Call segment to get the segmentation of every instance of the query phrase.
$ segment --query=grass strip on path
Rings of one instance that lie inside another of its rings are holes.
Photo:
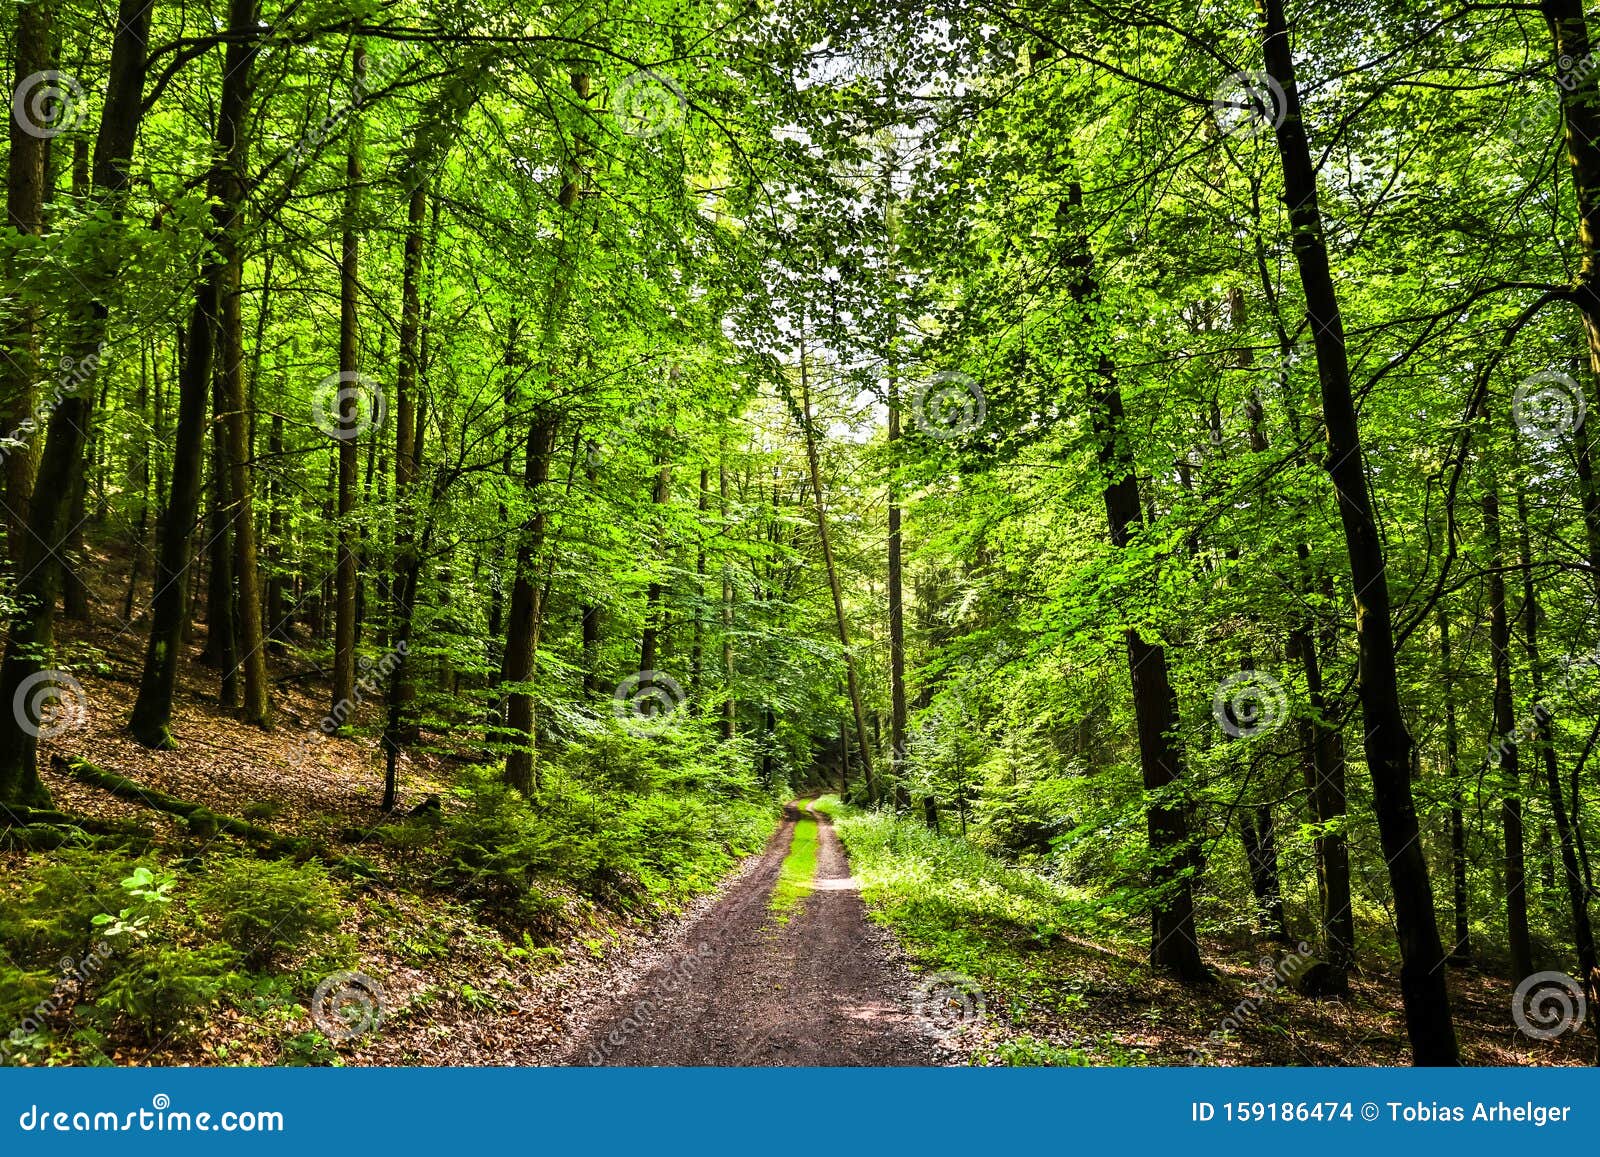
[[[770,907],[779,924],[787,924],[800,904],[814,889],[813,883],[817,867],[818,851],[817,821],[810,812],[803,809],[795,824],[791,845],[784,860],[770,900]]]

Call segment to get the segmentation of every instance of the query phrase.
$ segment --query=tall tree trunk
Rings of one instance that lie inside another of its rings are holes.
[[[42,0],[29,0],[16,6],[12,97],[17,107],[9,118],[9,159],[7,177],[7,224],[24,237],[42,233],[49,134],[54,127],[43,121],[44,108],[37,106],[48,86],[37,78],[52,67],[54,5]],[[7,433],[32,424],[36,402],[35,384],[41,373],[37,333],[38,308],[17,294],[4,311],[7,318],[0,336],[0,418]],[[28,503],[33,487],[38,451],[35,438],[29,437],[4,456],[3,495],[9,557],[18,564],[27,550]],[[12,287],[21,284],[20,255],[8,258],[7,281]]]
[[[541,610],[536,568],[542,550],[546,519],[544,486],[547,482],[558,422],[553,414],[541,411],[534,415],[527,441],[524,482],[535,507],[518,542],[514,585],[509,605],[507,642],[502,679],[507,688],[506,730],[512,745],[507,753],[504,781],[525,795],[531,795],[538,784],[536,764],[533,694],[527,685],[533,676],[535,634]]]
[[[1283,93],[1284,106],[1276,133],[1295,256],[1314,340],[1328,450],[1325,466],[1337,494],[1356,603],[1356,626],[1366,755],[1383,851],[1394,895],[1396,931],[1401,954],[1401,990],[1413,1060],[1419,1065],[1455,1065],[1459,1060],[1427,863],[1423,852],[1410,781],[1412,742],[1402,714],[1383,547],[1367,484],[1367,472],[1349,371],[1342,318],[1324,240],[1314,166],[1303,120],[1283,0],[1258,0],[1266,71]]]
[[[895,784],[897,810],[908,810],[911,800],[909,786],[904,780],[907,751],[907,699],[905,675],[905,634],[903,593],[902,516],[897,482],[892,475],[889,484],[887,520],[887,595],[890,643],[891,741],[890,750],[891,776]],[[887,440],[891,472],[897,468],[897,452],[901,429],[897,368],[890,362]]]
[[[1539,636],[1541,615],[1533,574],[1526,494],[1519,486],[1517,503],[1523,592],[1523,626],[1537,721],[1537,749],[1543,765],[1546,789],[1559,847],[1564,887],[1572,923],[1579,976],[1591,1009],[1600,1008],[1600,971],[1592,922],[1588,910],[1588,892],[1580,864],[1575,834],[1562,789],[1554,738],[1553,715],[1545,703]],[[1594,1027],[1600,1042],[1600,1021]]]
[[[697,580],[693,612],[690,671],[690,705],[692,713],[698,715],[701,711],[704,639],[705,629],[704,619],[706,564],[706,542],[705,517],[709,507],[709,467],[703,464],[700,470],[697,511],[699,515],[698,542],[696,565]]]
[[[661,611],[660,606],[664,589],[658,578],[653,577],[646,587],[646,598],[640,636],[640,672],[653,672],[657,669]],[[659,462],[652,495],[653,505],[659,510],[667,505],[670,498],[671,476],[671,464],[663,460]]]
[[[1312,616],[1308,611],[1290,634],[1290,650],[1300,658],[1306,684],[1311,717],[1303,729],[1307,754],[1308,797],[1312,818],[1317,827],[1314,839],[1322,920],[1322,950],[1328,962],[1346,974],[1356,962],[1355,926],[1351,899],[1348,844],[1344,829],[1347,807],[1344,748],[1336,718],[1337,708],[1326,693],[1320,651],[1330,651],[1337,638],[1337,628],[1331,624],[1319,635]],[[1309,547],[1303,542],[1297,545],[1302,577],[1302,590],[1313,590]]]
[[[415,684],[408,659],[399,649],[399,641],[409,643],[420,564],[416,550],[412,490],[420,464],[421,431],[418,421],[417,391],[420,384],[421,284],[424,235],[429,195],[426,177],[419,177],[411,190],[408,203],[406,236],[402,264],[401,313],[396,381],[395,504],[397,513],[395,574],[391,586],[396,620],[396,649],[400,656],[390,683],[393,744],[418,740],[415,726],[406,722],[415,698]],[[393,782],[386,784],[385,808],[394,806]]]
[[[538,634],[543,611],[536,564],[542,550],[546,519],[544,485],[547,481],[560,415],[541,406],[532,416],[526,448],[523,480],[535,507],[524,533],[519,535],[513,591],[508,616],[506,649],[502,663],[502,682],[515,685],[506,700],[506,729],[512,743],[504,769],[504,781],[527,796],[543,785],[537,761],[534,698],[526,683],[533,678]],[[539,353],[550,377],[558,355],[556,341],[570,291],[574,262],[569,236],[564,230],[557,249],[554,277],[546,300]],[[557,198],[563,213],[571,215],[578,206],[584,174],[580,159],[585,149],[581,133]],[[570,76],[570,86],[579,103],[587,100],[591,86],[589,74],[574,71]]]
[[[737,710],[735,695],[734,648],[733,643],[734,605],[732,571],[725,556],[722,561],[721,604],[722,626],[722,673],[724,692],[722,707],[722,736],[725,741],[735,737]],[[725,527],[729,516],[729,483],[727,465],[726,436],[721,441],[719,460],[719,483],[720,513]]]
[[[290,624],[291,612],[287,600],[289,545],[286,541],[286,529],[280,473],[282,469],[284,419],[281,413],[273,412],[271,420],[268,439],[268,453],[274,464],[268,485],[268,521],[267,538],[270,545],[272,563],[265,594],[265,610],[269,638],[277,649],[291,637]]]
[[[87,623],[91,617],[87,573],[88,558],[84,525],[89,521],[88,498],[92,473],[98,473],[100,452],[103,441],[92,424],[88,429],[84,468],[78,471],[74,481],[69,514],[69,527],[66,548],[63,552],[63,615],[70,620]],[[73,140],[72,191],[75,203],[86,207],[91,193],[91,180],[89,168],[89,143],[86,136]],[[98,408],[103,410],[109,382],[103,378]],[[103,495],[97,507],[97,520],[103,517]],[[95,385],[91,382],[85,388],[92,391]]]
[[[355,696],[357,590],[358,576],[353,516],[356,503],[359,460],[358,432],[364,391],[354,388],[360,374],[358,298],[359,290],[359,220],[362,168],[360,120],[354,113],[350,120],[343,213],[340,279],[339,370],[341,386],[339,405],[334,657],[331,696],[333,717],[345,719]],[[358,41],[353,49],[353,86],[358,94],[364,84],[367,61],[364,49]]]
[[[865,790],[870,803],[877,803],[877,790],[874,778],[871,749],[868,741],[863,701],[844,603],[842,589],[831,541],[821,478],[820,461],[812,415],[807,351],[802,340],[800,351],[799,375],[802,401],[801,416],[818,532],[835,613],[837,630],[845,663],[847,684],[861,760]]]
[[[128,583],[122,609],[123,622],[131,624],[148,532],[151,472],[150,468],[151,442],[141,437],[134,449],[129,471],[129,489],[138,496],[138,514],[134,522],[130,550]],[[139,423],[149,422],[152,371],[156,374],[156,392],[159,396],[159,359],[150,357],[147,344],[140,342],[140,375],[135,401]]]
[[[272,728],[270,694],[267,676],[255,514],[252,424],[245,369],[242,308],[242,255],[236,245],[230,254],[222,285],[221,320],[218,347],[218,380],[221,387],[223,432],[226,443],[225,509],[233,550],[232,562],[235,584],[238,666],[243,670],[242,722],[266,729]]]
[[[1191,982],[1207,979],[1210,975],[1201,958],[1195,929],[1192,881],[1196,859],[1186,800],[1182,797],[1183,763],[1178,737],[1178,712],[1163,645],[1146,640],[1136,627],[1124,631],[1139,741],[1153,891],[1151,964]],[[1103,482],[1103,497],[1112,545],[1119,551],[1126,550],[1144,523],[1133,459],[1126,439],[1123,404],[1115,364],[1101,345],[1090,393],[1090,408]],[[1085,235],[1073,219],[1082,204],[1081,188],[1073,182],[1066,201],[1058,207],[1058,222],[1066,228],[1065,261],[1071,272],[1070,290],[1076,304],[1089,310],[1100,299],[1093,255]]]
[[[1445,710],[1444,736],[1446,769],[1450,780],[1450,823],[1453,904],[1455,938],[1448,957],[1452,963],[1463,964],[1471,959],[1470,918],[1466,852],[1466,829],[1462,806],[1462,780],[1459,764],[1459,733],[1455,699],[1455,674],[1448,610],[1441,604],[1438,613],[1440,643],[1441,687]]]
[[[1528,919],[1524,835],[1515,716],[1510,667],[1510,627],[1507,607],[1499,503],[1493,463],[1487,463],[1484,472],[1485,491],[1482,500],[1485,533],[1489,548],[1488,581],[1491,619],[1492,717],[1503,790],[1501,816],[1503,835],[1503,866],[1506,901],[1508,949],[1513,972],[1519,979],[1533,973],[1532,950]]]
[[[234,530],[228,508],[229,466],[229,449],[224,422],[227,404],[219,356],[213,369],[211,442],[212,448],[207,538],[210,556],[207,605],[207,643],[203,658],[217,665],[220,671],[219,704],[230,708],[238,705],[236,620],[234,597],[232,537]],[[220,356],[224,337],[228,271],[224,269],[219,301],[217,352]]]

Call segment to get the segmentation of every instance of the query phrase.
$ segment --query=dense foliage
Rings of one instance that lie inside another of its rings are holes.
[[[1148,939],[1152,966],[1197,982],[1213,942],[1257,936],[1314,942],[1336,993],[1363,959],[1397,966],[1416,1060],[1457,1060],[1442,960],[1484,962],[1509,981],[1558,965],[1596,1000],[1590,793],[1600,732],[1600,503],[1591,434],[1600,343],[1600,93],[1582,4],[1246,3],[929,4],[352,0],[22,3],[0,16],[15,73],[0,332],[6,538],[0,792],[21,846],[46,847],[62,824],[38,766],[71,742],[86,677],[124,670],[131,734],[156,751],[185,743],[173,705],[197,661],[242,724],[368,740],[386,765],[374,832],[408,878],[494,907],[512,928],[549,934],[569,918],[563,887],[625,912],[683,899],[760,842],[778,797],[816,787],[901,817],[852,820],[863,856],[931,864],[984,895],[972,922]],[[183,903],[216,939],[142,929],[96,1003],[150,1035],[179,1028],[241,975],[269,975],[338,927],[329,849],[297,846],[292,867],[196,863]],[[41,960],[90,948],[83,922],[133,865],[105,857],[69,911],[37,911],[62,863],[34,862],[0,912],[6,1002],[29,1008]],[[458,795],[412,817],[408,769],[425,757],[450,765]],[[281,678],[327,679],[320,722],[282,713]],[[143,663],[122,669],[122,640],[143,640]]]

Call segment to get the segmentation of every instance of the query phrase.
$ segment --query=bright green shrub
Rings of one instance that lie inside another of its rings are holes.
[[[94,917],[120,911],[128,901],[120,882],[138,867],[138,861],[66,847],[51,851],[47,857],[30,858],[10,889],[0,895],[0,949],[16,963],[54,966],[61,957],[80,957],[88,951],[94,938]]]
[[[213,922],[223,941],[238,952],[247,968],[257,971],[311,943],[314,939],[338,927],[340,916],[336,889],[322,866],[315,863],[300,864],[239,856],[212,861],[198,887],[199,906]]]
[[[112,970],[102,987],[91,1014],[103,1022],[121,1018],[142,1038],[151,1042],[192,1032],[236,975],[232,970],[237,958],[232,948],[220,945],[193,948],[145,942],[112,959]]]
[[[27,1019],[36,1007],[49,998],[59,979],[58,975],[48,970],[19,968],[0,962],[0,1040]]]

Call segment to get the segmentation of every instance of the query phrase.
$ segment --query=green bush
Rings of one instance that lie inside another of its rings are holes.
[[[101,1021],[121,1018],[145,1040],[153,1042],[191,1032],[237,974],[232,971],[237,958],[231,948],[219,945],[192,948],[145,942],[113,960],[113,971],[102,987],[91,1014]]]
[[[472,778],[457,789],[468,806],[446,812],[444,838],[452,883],[466,882],[476,896],[512,915],[520,926],[551,933],[565,915],[565,903],[548,894],[547,881],[558,881],[613,907],[632,908],[648,902],[672,902],[719,879],[735,857],[760,849],[773,825],[776,809],[745,781],[709,764],[696,771],[715,780],[716,796],[700,795],[679,783],[672,789],[638,795],[618,790],[600,791],[571,774],[566,760],[547,766],[550,785],[534,806],[488,774]],[[574,759],[590,782],[600,778],[595,763],[628,748],[620,741],[604,737],[575,748]],[[681,768],[670,773],[658,769],[651,774],[671,777],[687,773]]]
[[[23,870],[15,874],[13,886],[0,897],[0,949],[16,963],[55,966],[62,957],[80,957],[88,951],[94,937],[94,917],[116,913],[129,903],[120,882],[141,865],[137,861],[73,848],[59,848],[42,857],[30,857]]]
[[[549,825],[536,818],[523,800],[511,788],[482,775],[458,789],[469,805],[449,815],[445,827],[445,846],[452,870],[485,897],[514,901],[539,873],[552,869],[561,862],[560,840]]]
[[[34,1009],[49,998],[59,979],[58,975],[48,970],[19,968],[0,962],[0,1026],[0,1034],[8,1034],[30,1016]]]
[[[240,856],[213,861],[198,887],[199,905],[214,923],[222,940],[238,952],[248,970],[259,970],[307,946],[319,937],[339,927],[340,917],[336,889],[321,864],[263,860]]]

